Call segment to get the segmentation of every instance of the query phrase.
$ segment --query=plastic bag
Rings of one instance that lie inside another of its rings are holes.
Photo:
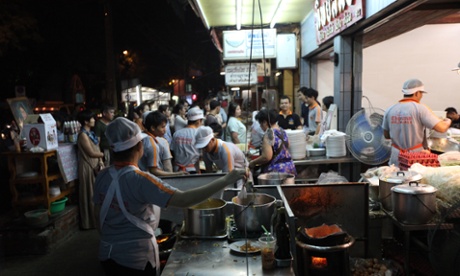
[[[439,161],[441,166],[456,166],[460,165],[460,152],[455,151],[452,151],[448,152],[438,155],[438,161]]]
[[[318,179],[317,184],[324,184],[341,183],[345,183],[349,182],[345,177],[340,175],[336,172],[330,171],[332,172],[322,173],[321,174]]]

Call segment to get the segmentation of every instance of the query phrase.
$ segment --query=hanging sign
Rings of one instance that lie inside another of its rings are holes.
[[[317,44],[319,45],[322,43],[335,36],[355,23],[364,17],[363,0],[315,0],[314,4],[314,8],[316,31]]]
[[[257,65],[252,63],[250,68],[248,63],[242,63],[240,64],[229,64],[225,66],[225,81],[227,86],[235,86],[252,85],[257,84]]]
[[[223,31],[223,60],[248,60],[252,59],[275,58],[276,56],[276,29],[256,29],[252,30],[228,31]]]

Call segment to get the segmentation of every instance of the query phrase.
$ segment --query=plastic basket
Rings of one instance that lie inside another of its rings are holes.
[[[69,200],[67,199],[69,198],[65,197],[61,199],[51,203],[50,209],[50,213],[52,214],[60,212],[64,210],[66,203]]]
[[[419,163],[423,165],[423,166],[432,167],[439,167],[440,165],[437,155],[432,153],[414,152],[400,152],[399,157],[399,166],[401,170],[406,170],[411,167],[411,165],[415,163]]]

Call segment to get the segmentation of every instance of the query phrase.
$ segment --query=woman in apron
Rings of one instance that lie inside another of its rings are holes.
[[[160,208],[170,206],[185,208],[198,203],[206,199],[229,184],[234,183],[245,176],[245,170],[235,170],[223,177],[203,186],[187,191],[178,190],[149,173],[140,171],[136,165],[143,152],[142,140],[144,136],[137,125],[130,120],[120,117],[111,122],[107,127],[106,134],[114,154],[114,165],[102,171],[96,179],[94,198],[96,213],[96,218],[101,236],[99,251],[99,258],[107,275],[159,275],[160,264],[157,245],[154,233],[160,219]]]

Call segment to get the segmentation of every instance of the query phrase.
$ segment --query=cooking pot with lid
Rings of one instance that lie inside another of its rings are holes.
[[[432,186],[425,184],[420,184],[416,182],[409,182],[409,183],[392,187],[393,212],[396,219],[401,222],[407,224],[424,224],[431,220],[436,212],[436,193],[437,189]]]
[[[407,171],[400,171],[396,172],[393,172],[379,178],[379,193],[378,197],[380,202],[381,202],[382,206],[385,210],[391,211],[393,210],[392,203],[392,195],[391,188],[397,185],[399,185],[413,181],[418,182],[422,179],[421,175],[415,172]]]

